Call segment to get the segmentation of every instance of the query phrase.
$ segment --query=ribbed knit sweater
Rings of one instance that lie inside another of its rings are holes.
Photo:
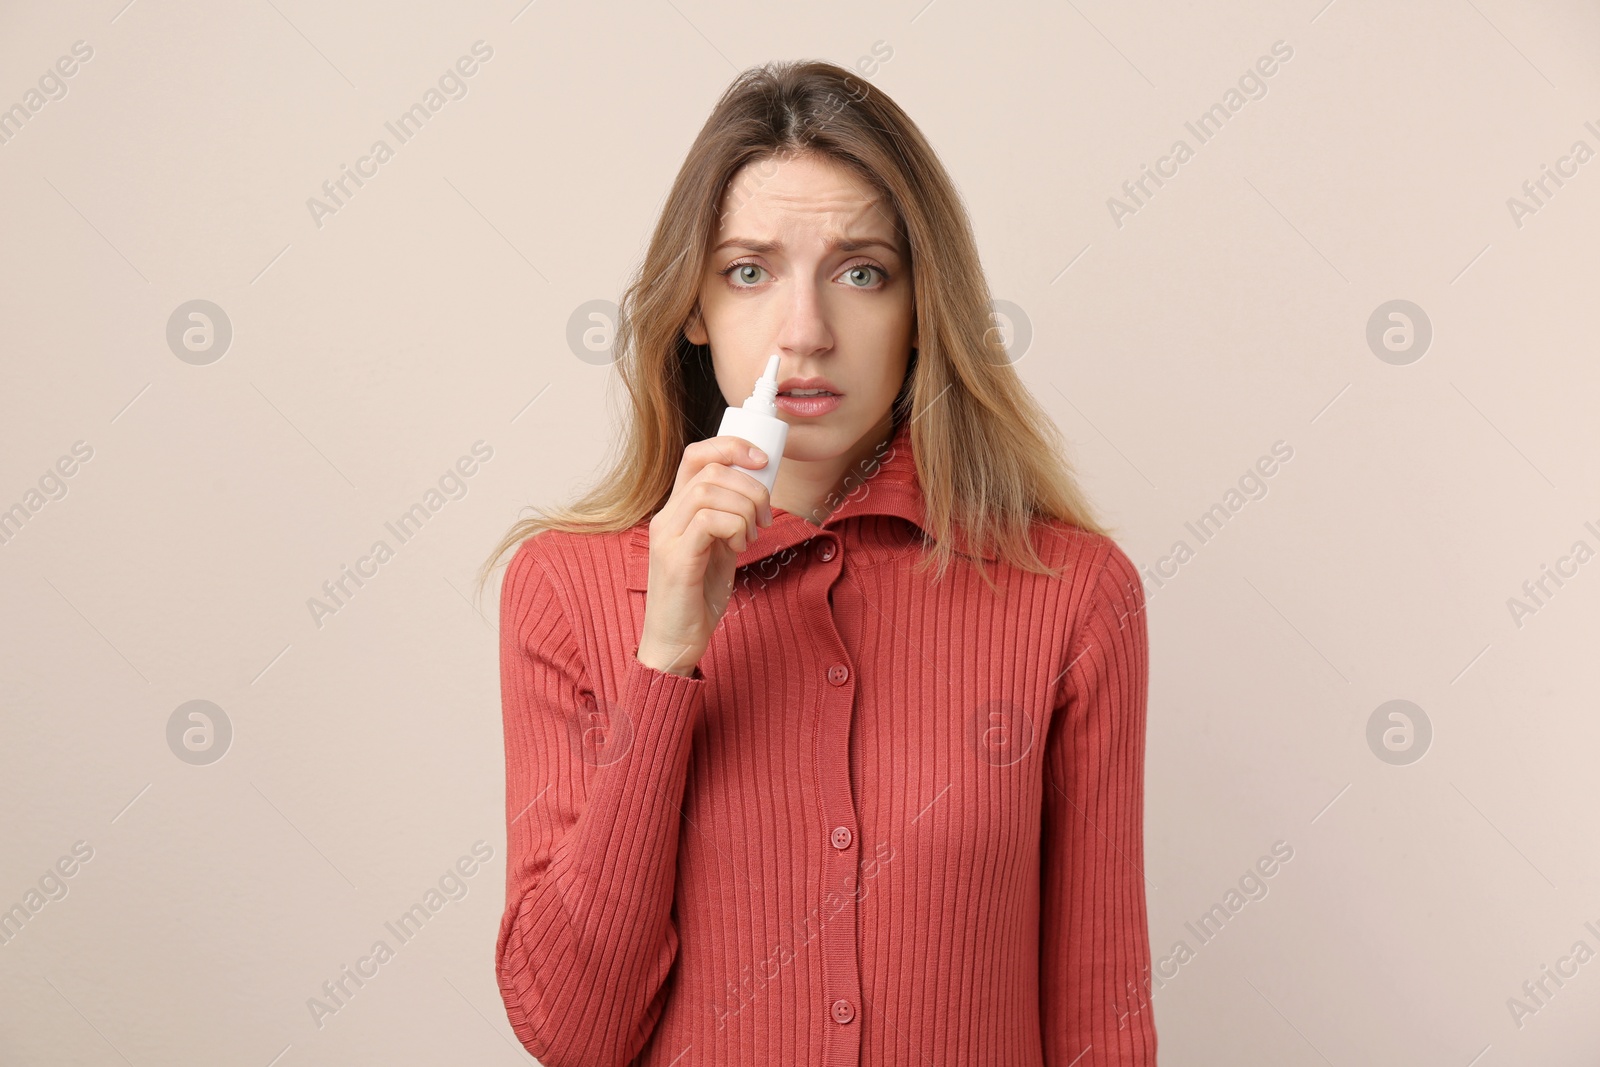
[[[497,973],[511,1027],[546,1067],[777,1067],[1069,1067],[1156,1064],[1143,865],[1143,759],[1148,666],[1143,590],[1134,565],[1112,540],[1055,520],[1035,520],[1034,544],[1060,577],[1034,575],[985,555],[997,593],[959,556],[940,581],[911,567],[923,550],[923,506],[907,424],[902,423],[844,501],[819,525],[784,510],[738,558],[734,595],[692,677],[656,671],[636,659],[648,584],[648,522],[614,535],[542,532],[519,545],[502,583],[500,649],[506,761],[507,899],[497,941]]]

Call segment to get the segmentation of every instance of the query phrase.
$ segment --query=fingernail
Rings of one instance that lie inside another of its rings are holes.
[[[750,450],[750,453],[753,459],[759,460],[763,460],[767,458],[766,453],[760,449],[752,446]]]

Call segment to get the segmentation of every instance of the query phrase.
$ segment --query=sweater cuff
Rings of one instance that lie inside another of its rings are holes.
[[[637,658],[638,644],[636,643],[631,647],[630,656],[631,664],[644,668],[648,675],[692,681],[704,682],[706,680],[697,661],[690,676],[679,675],[666,671],[662,671],[644,664]]]
[[[696,663],[691,677],[660,670],[640,662],[635,646],[629,658],[621,686],[620,705],[634,721],[629,724],[636,731],[645,724],[651,724],[653,734],[686,740],[700,717],[709,683]]]

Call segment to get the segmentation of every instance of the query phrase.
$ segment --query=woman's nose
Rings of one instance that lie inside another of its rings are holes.
[[[787,306],[779,340],[782,346],[796,353],[805,353],[830,347],[832,343],[831,334],[826,315],[826,309],[819,293],[811,285],[796,285]]]

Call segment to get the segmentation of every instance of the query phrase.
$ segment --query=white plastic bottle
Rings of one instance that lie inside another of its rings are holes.
[[[783,454],[789,425],[777,416],[775,401],[778,389],[779,353],[770,357],[764,375],[756,382],[753,392],[741,407],[729,407],[724,412],[718,435],[731,435],[744,439],[763,451],[768,457],[766,466],[756,469],[734,466],[760,481],[771,493]]]

